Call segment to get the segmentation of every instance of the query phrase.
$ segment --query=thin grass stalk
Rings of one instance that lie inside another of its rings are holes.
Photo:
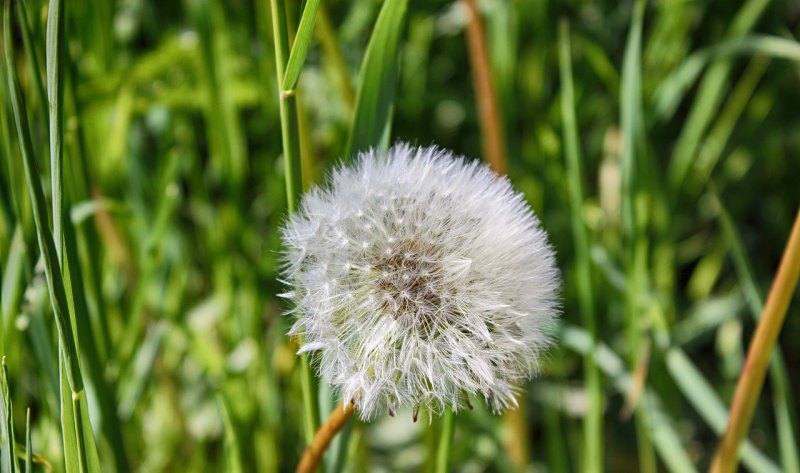
[[[296,470],[297,473],[312,473],[316,470],[318,465],[324,454],[326,449],[335,436],[347,422],[354,412],[354,405],[350,403],[338,405],[326,421],[315,434],[303,454]]]
[[[284,158],[287,204],[288,213],[292,213],[296,211],[302,189],[302,168],[298,127],[297,110],[294,91],[279,90],[279,107]],[[319,413],[315,385],[307,353],[300,354],[301,386],[305,414],[304,431],[307,444],[312,442],[319,423]],[[285,68],[289,53],[288,40],[288,29],[285,5],[282,0],[271,0],[271,10],[276,66],[277,84],[282,84],[285,73]]]
[[[70,318],[65,288],[58,261],[58,255],[52,233],[47,222],[47,206],[40,180],[38,166],[33,151],[24,101],[14,69],[14,57],[10,34],[10,4],[7,0],[4,9],[4,38],[7,69],[7,79],[23,163],[25,178],[31,202],[39,247],[45,263],[45,272],[59,338],[65,345],[66,368],[69,385],[73,393],[83,391],[83,381],[80,371],[77,347]]]
[[[645,222],[637,212],[636,204],[640,194],[637,184],[641,173],[640,137],[643,126],[642,95],[642,32],[646,0],[638,0],[633,13],[624,58],[620,96],[622,143],[621,163],[622,169],[621,196],[621,205],[623,229],[623,238],[629,248],[626,255],[628,282],[625,295],[625,311],[626,337],[628,341],[630,367],[634,370],[640,365],[643,352],[643,334],[639,315],[642,308],[642,295],[646,293],[648,242],[645,232]],[[635,409],[635,417],[640,471],[648,473],[657,471],[654,447],[647,426],[650,422],[647,406]],[[637,402],[646,404],[647,398],[640,398]]]
[[[502,118],[494,91],[489,62],[484,29],[476,0],[465,0],[469,18],[467,22],[466,32],[467,42],[474,86],[478,107],[484,156],[494,171],[501,175],[505,173],[507,168],[506,159],[506,149],[503,128]]]
[[[60,0],[50,0],[48,7],[48,13],[46,29],[46,79],[48,106],[51,192],[52,206],[53,237],[62,275],[66,277],[66,269],[63,252],[64,238],[63,226],[64,206],[63,175],[63,56],[64,26],[64,3]]]
[[[779,267],[750,346],[744,368],[735,390],[727,428],[720,444],[716,452],[709,471],[713,473],[725,473],[732,472],[737,468],[739,447],[749,428],[764,380],[768,363],[787,312],[788,307],[800,276],[800,209],[797,215]]]
[[[451,471],[450,466],[450,461],[454,428],[455,415],[449,405],[444,411],[441,420],[441,428],[438,442],[435,469],[435,473],[447,473]]]
[[[74,392],[72,395],[72,400],[74,416],[75,432],[77,445],[78,461],[81,473],[89,472],[88,462],[86,456],[86,450],[84,434],[83,419],[80,402],[81,393]]]
[[[26,411],[26,440],[25,463],[25,473],[32,473],[32,449],[31,422],[31,412],[29,407]]]
[[[559,55],[562,85],[561,98],[563,131],[566,155],[572,229],[575,247],[576,261],[576,273],[580,307],[586,328],[592,338],[594,347],[598,342],[597,327],[591,277],[591,266],[589,254],[589,243],[585,226],[583,222],[583,199],[581,157],[578,139],[570,45],[569,23],[563,19],[560,25]],[[591,472],[599,472],[603,470],[603,401],[602,382],[598,368],[590,359],[584,358],[584,376],[589,398],[589,406],[584,422],[584,454],[582,460],[582,471]]]

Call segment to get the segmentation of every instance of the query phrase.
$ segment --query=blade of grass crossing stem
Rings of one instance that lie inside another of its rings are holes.
[[[800,461],[798,457],[796,428],[797,424],[794,399],[791,389],[783,355],[779,349],[774,349],[770,359],[770,378],[775,409],[775,420],[778,433],[778,443],[782,467],[787,473],[800,473]],[[746,297],[750,311],[755,320],[759,319],[764,307],[763,298],[753,276],[752,266],[747,256],[737,230],[726,208],[717,195],[713,193],[714,199],[718,209],[724,235],[732,252],[734,266]]]
[[[728,423],[709,470],[716,473],[725,473],[734,471],[737,467],[739,446],[749,430],[753,415],[761,393],[768,363],[771,358],[789,306],[800,278],[800,207],[796,213],[793,225],[765,304],[748,348],[746,361],[735,389]]]
[[[0,404],[2,411],[0,414],[0,432],[2,435],[2,444],[3,448],[0,449],[0,470],[4,472],[9,472],[13,473],[19,470],[14,449],[15,443],[13,425],[13,408],[9,390],[8,373],[5,356],[2,357],[2,372],[0,372],[0,393],[2,397]]]
[[[352,127],[348,139],[344,159],[347,163],[357,153],[380,145],[390,126],[397,78],[399,44],[408,1],[404,0],[387,0],[383,4],[370,39],[360,71],[355,110]]]
[[[240,449],[238,437],[231,415],[230,408],[224,396],[220,394],[217,399],[222,414],[224,427],[224,446],[226,461],[226,471],[229,473],[241,473],[244,471],[241,462]]]
[[[73,392],[79,392],[84,388],[80,369],[77,346],[70,320],[65,289],[61,275],[55,243],[47,221],[47,206],[39,176],[38,166],[33,151],[24,101],[19,86],[14,68],[14,58],[10,35],[10,4],[6,2],[4,13],[4,39],[7,68],[7,81],[10,91],[12,108],[15,120],[28,190],[31,201],[38,242],[43,258],[49,293],[55,317],[59,339],[65,346],[64,351],[68,381]]]
[[[622,174],[621,205],[624,237],[630,248],[627,257],[628,284],[625,296],[625,320],[629,351],[629,361],[632,367],[639,365],[643,345],[642,340],[643,335],[640,325],[641,298],[647,285],[647,241],[644,235],[643,221],[637,217],[636,204],[638,193],[636,176],[639,168],[638,141],[643,125],[641,77],[642,45],[642,29],[646,0],[639,0],[636,4],[632,17],[624,58],[621,87],[621,107],[622,154],[621,158]],[[656,472],[656,461],[651,438],[652,430],[647,427],[655,422],[649,418],[651,410],[647,407],[635,409],[640,470],[647,473]],[[643,396],[639,400],[639,407],[647,403],[649,397]]]
[[[562,20],[560,25],[559,46],[560,69],[562,86],[561,97],[563,135],[566,149],[566,163],[570,201],[571,223],[575,247],[577,286],[579,294],[579,301],[585,325],[594,342],[597,343],[597,330],[589,253],[589,244],[583,220],[583,199],[581,157],[578,141],[571,56],[569,25],[566,20]],[[589,399],[588,411],[584,420],[584,449],[582,461],[584,472],[603,470],[602,440],[603,436],[603,399],[602,386],[599,371],[594,363],[584,358],[584,373]]]
[[[314,26],[317,13],[320,4],[320,0],[308,0],[305,5],[297,32],[291,50],[283,79],[281,88],[284,93],[294,88],[297,82],[306,57],[312,36],[314,32]]]
[[[638,411],[645,408],[650,410],[650,415],[644,418],[646,422],[645,426],[649,431],[656,449],[668,470],[677,473],[689,473],[697,471],[694,466],[671,420],[661,406],[660,399],[649,388],[645,388],[641,398],[647,402],[638,402],[634,408]],[[617,390],[622,394],[626,394],[632,387],[634,383],[633,376],[628,373],[622,360],[609,348],[603,344],[594,344],[589,333],[577,327],[567,325],[561,328],[559,338],[564,346],[592,360],[613,383]]]
[[[300,152],[298,116],[295,93],[284,93],[279,90],[279,105],[285,172],[287,200],[287,209],[290,214],[296,210],[302,188],[302,165]],[[300,355],[301,386],[304,408],[304,434],[306,443],[310,444],[320,423],[320,419],[316,385],[309,363],[308,355],[304,353]],[[288,43],[288,21],[283,0],[271,0],[271,9],[276,66],[277,84],[281,85],[285,72],[285,67],[289,52]]]
[[[716,393],[711,385],[683,351],[675,347],[668,349],[666,356],[667,368],[678,387],[685,397],[716,434],[721,434],[724,430],[728,417],[728,411]],[[751,471],[765,473],[777,473],[783,471],[749,441],[745,441],[740,452],[740,456],[745,464]]]

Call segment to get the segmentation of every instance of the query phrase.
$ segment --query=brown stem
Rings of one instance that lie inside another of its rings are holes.
[[[354,407],[352,403],[338,405],[332,412],[328,419],[320,427],[317,431],[312,441],[305,451],[296,469],[296,473],[313,473],[316,469],[326,449],[334,437],[352,415],[354,411]]]
[[[466,33],[475,92],[478,103],[482,139],[485,158],[494,171],[501,175],[506,173],[506,155],[502,119],[493,89],[483,24],[475,0],[465,0],[465,4],[469,12]]]
[[[765,376],[766,368],[774,347],[800,274],[800,211],[798,211],[786,248],[750,346],[745,364],[734,394],[728,425],[714,458],[709,471],[713,473],[728,473],[734,471],[738,463],[739,446],[749,427]]]

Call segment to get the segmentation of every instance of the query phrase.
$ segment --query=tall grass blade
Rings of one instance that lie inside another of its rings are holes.
[[[88,408],[84,392],[72,392],[66,378],[66,366],[62,348],[60,346],[59,355],[60,399],[62,438],[64,452],[65,472],[70,473],[93,473],[102,471],[100,465],[97,449],[88,414]]]
[[[239,440],[231,415],[230,408],[224,396],[225,395],[219,394],[217,400],[222,414],[224,430],[224,446],[226,461],[227,473],[241,473],[244,471],[241,460]]]
[[[383,4],[371,36],[361,68],[357,92],[355,112],[344,155],[345,162],[351,160],[358,152],[389,143],[382,139],[387,136],[391,125],[391,118],[397,78],[400,37],[407,7],[408,0],[386,0]]]
[[[31,422],[31,412],[29,407],[26,411],[26,440],[25,463],[25,467],[24,469],[25,473],[32,473],[32,449]]]
[[[12,402],[9,390],[8,373],[5,355],[2,358],[2,370],[0,370],[0,396],[3,396],[0,400],[0,433],[2,437],[0,440],[0,471],[12,473],[19,471],[15,451],[15,441],[13,425],[13,409]]]
[[[559,58],[562,87],[561,96],[562,122],[570,203],[570,216],[572,233],[574,241],[577,284],[580,306],[585,326],[595,344],[598,338],[589,252],[590,247],[583,217],[583,207],[584,197],[582,181],[583,177],[580,148],[578,141],[577,120],[575,114],[575,103],[571,56],[569,24],[563,19],[560,25],[559,46]],[[584,357],[584,375],[589,406],[584,421],[584,450],[582,471],[603,471],[603,398],[602,383],[599,371],[595,364]]]
[[[33,151],[24,100],[20,91],[14,67],[15,63],[10,35],[10,8],[7,1],[4,13],[4,36],[7,78],[23,163],[28,191],[31,201],[38,242],[43,258],[50,296],[57,327],[59,338],[63,344],[67,378],[73,392],[80,392],[83,388],[83,381],[80,370],[77,346],[69,314],[67,298],[54,239],[47,222],[47,206],[39,175],[38,166]]]

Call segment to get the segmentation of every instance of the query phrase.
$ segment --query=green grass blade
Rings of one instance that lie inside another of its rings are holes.
[[[718,109],[720,100],[727,89],[726,85],[728,81],[732,64],[728,59],[715,62],[707,71],[698,88],[696,96],[672,154],[668,171],[668,182],[673,191],[677,194],[684,182],[705,132]],[[728,36],[735,37],[741,37],[750,30],[768,4],[769,0],[750,0],[741,7],[731,26]]]
[[[648,416],[644,417],[645,425],[662,460],[669,470],[676,473],[687,473],[697,471],[682,444],[679,436],[673,424],[661,406],[661,401],[655,393],[649,388],[645,388],[640,401],[636,406],[637,411],[646,408],[650,411]],[[571,326],[563,326],[560,332],[560,339],[565,346],[591,359],[613,382],[618,391],[623,394],[628,393],[632,387],[634,382],[631,375],[626,371],[625,364],[613,351],[603,344],[594,344],[589,334],[584,330]]]
[[[644,334],[639,319],[642,308],[642,298],[648,284],[647,265],[647,239],[645,235],[645,223],[637,211],[642,173],[641,137],[644,127],[642,104],[642,33],[646,0],[639,0],[633,12],[623,62],[620,98],[620,116],[622,140],[621,161],[621,207],[624,239],[629,247],[626,253],[626,269],[628,282],[625,293],[625,322],[629,353],[629,362],[632,367],[638,366],[644,349]],[[652,410],[646,408],[635,411],[637,442],[640,472],[655,472],[657,467],[653,445],[655,432],[647,426],[657,424]],[[643,397],[639,402],[647,404],[647,398]]]
[[[42,112],[41,118],[48,116],[48,103],[47,96],[39,67],[39,55],[36,46],[35,38],[30,25],[28,9],[28,2],[18,2],[17,12],[18,14],[18,20],[21,25],[21,30],[25,51],[29,58],[28,63],[28,72],[32,76],[34,89],[36,93],[37,100]]]
[[[60,346],[59,355],[60,397],[62,438],[64,452],[65,472],[70,473],[93,473],[101,471],[96,445],[88,414],[88,408],[85,397],[82,392],[72,392],[65,376],[66,366],[62,348]]]
[[[357,153],[380,145],[390,126],[398,69],[398,53],[401,33],[407,7],[408,0],[386,0],[383,4],[370,39],[361,68],[357,93],[355,113],[344,156],[344,161],[349,161]]]
[[[583,175],[581,164],[582,160],[578,141],[577,120],[575,114],[575,104],[569,29],[569,24],[565,20],[561,22],[559,41],[559,58],[562,87],[561,98],[563,137],[565,145],[566,164],[570,202],[570,216],[575,252],[577,286],[580,306],[585,326],[595,343],[597,342],[597,329],[589,252],[590,247],[583,217],[583,207],[584,197],[582,181]],[[586,385],[589,406],[584,422],[584,440],[583,471],[603,471],[603,399],[602,382],[597,366],[588,359],[584,359],[584,377]]]
[[[12,105],[25,173],[28,191],[31,201],[38,242],[43,258],[50,296],[59,336],[64,345],[68,379],[73,392],[79,392],[84,388],[80,369],[77,346],[70,320],[65,289],[58,260],[58,254],[53,237],[47,222],[47,206],[39,177],[38,166],[33,151],[25,107],[14,68],[15,63],[10,35],[10,8],[7,1],[4,13],[4,37],[6,62],[9,66],[6,70]]]
[[[685,353],[677,348],[669,348],[666,354],[666,361],[669,372],[683,394],[690,402],[705,421],[718,435],[724,431],[728,418],[728,413],[723,403],[715,393],[713,388]],[[769,473],[778,473],[782,470],[757,449],[750,441],[744,441],[740,453],[741,459],[751,471]]]
[[[59,261],[59,266],[64,274],[65,268],[62,251],[63,245],[64,198],[63,183],[63,103],[64,3],[60,0],[50,0],[48,7],[46,38],[46,78],[48,105],[50,158],[51,195],[52,203],[52,230],[55,246]]]
[[[2,275],[2,289],[0,293],[0,306],[2,310],[2,339],[0,339],[0,346],[5,354],[7,344],[11,339],[8,334],[12,333],[12,328],[22,300],[24,285],[23,281],[24,269],[26,261],[26,249],[21,225],[17,225],[11,244],[7,252],[7,260]]]
[[[13,424],[13,409],[8,380],[8,371],[6,363],[6,357],[2,356],[2,369],[0,372],[0,398],[0,429],[2,448],[0,448],[0,471],[14,473],[19,470],[15,453],[15,444]]]
[[[682,64],[661,81],[654,94],[653,100],[655,104],[655,118],[662,120],[668,120],[673,116],[684,96],[708,64],[716,60],[738,55],[755,55],[800,62],[800,45],[795,41],[782,38],[762,35],[750,35],[745,37],[729,40],[713,46],[694,52],[684,60]]]
[[[25,463],[25,473],[32,473],[32,447],[31,424],[31,412],[29,407],[26,411],[26,440]]]
[[[297,82],[306,57],[312,36],[314,32],[314,26],[317,14],[320,4],[320,0],[308,0],[305,5],[297,32],[291,50],[282,83],[282,93],[294,89]]]
[[[224,446],[226,461],[226,471],[229,473],[241,473],[244,471],[241,460],[239,440],[231,415],[230,408],[223,394],[218,394],[217,399],[222,414],[224,430]]]

